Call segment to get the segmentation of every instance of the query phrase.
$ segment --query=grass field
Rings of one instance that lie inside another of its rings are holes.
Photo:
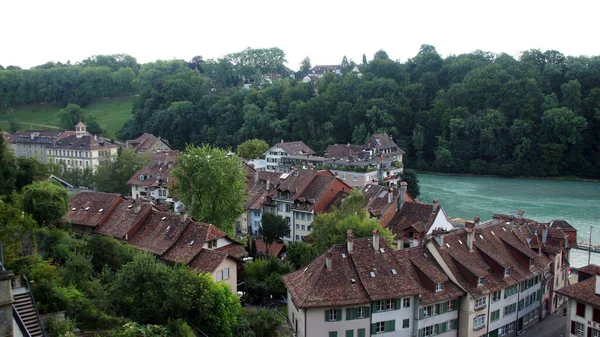
[[[85,110],[84,116],[90,115],[94,116],[100,125],[106,132],[105,136],[109,138],[116,138],[116,133],[131,117],[131,110],[135,98],[132,97],[128,98],[123,98],[100,100],[94,102],[83,110]],[[62,107],[54,104],[39,104],[35,105],[26,105],[14,107],[16,120],[19,124],[19,129],[23,130],[28,129],[52,129],[29,124],[27,123],[40,124],[50,126],[58,126],[59,123],[57,113]],[[8,123],[5,121],[0,121],[0,129],[4,130],[8,130]],[[8,108],[4,107],[0,109],[0,113],[5,112]]]

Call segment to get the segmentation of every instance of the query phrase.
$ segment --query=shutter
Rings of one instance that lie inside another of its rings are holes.
[[[375,313],[377,312],[377,307],[378,301],[374,302],[372,304],[372,312]]]
[[[354,330],[346,330],[346,337],[354,337]]]
[[[371,317],[370,316],[370,307],[365,307],[365,318]]]
[[[424,309],[422,308],[420,309],[419,310],[419,319],[423,319],[424,315]]]
[[[343,310],[339,309],[337,311],[337,321],[341,321],[343,320],[342,317],[342,311]]]
[[[377,324],[373,323],[371,325],[371,334],[376,334],[376,325]]]
[[[592,335],[592,331],[591,327],[587,327],[587,336],[591,337]]]
[[[391,320],[393,321],[390,321],[390,330],[388,331],[395,331],[395,320]]]
[[[573,321],[571,321],[571,334],[575,334],[575,322]]]
[[[442,304],[441,302],[440,309],[440,314],[442,314],[446,312],[447,312],[447,302],[443,302]]]
[[[355,318],[355,314],[354,316],[353,314],[355,310],[354,308],[347,308],[346,313],[346,320],[352,320]]]
[[[397,299],[396,300],[396,305],[395,309],[397,310],[401,309],[401,299],[399,298]]]
[[[362,329],[358,329],[357,334],[358,336],[356,337],[366,337],[365,334],[365,330],[364,328]]]
[[[440,323],[438,329],[438,330],[440,334],[446,332],[447,330],[447,324],[445,321],[444,323]]]
[[[418,337],[423,337],[423,329],[419,329],[418,332]]]

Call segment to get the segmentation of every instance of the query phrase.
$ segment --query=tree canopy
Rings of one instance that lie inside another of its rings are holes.
[[[239,145],[237,149],[237,153],[241,158],[254,159],[262,157],[265,152],[270,148],[268,144],[263,140],[259,139],[251,139],[246,141]]]
[[[265,244],[266,248],[265,254],[267,255],[270,245],[274,242],[286,236],[290,233],[290,228],[285,219],[275,214],[267,212],[263,212],[261,224],[258,231],[259,236],[261,236]]]
[[[123,195],[127,195],[131,192],[131,188],[126,182],[141,168],[149,162],[150,157],[146,154],[137,155],[134,149],[124,149],[120,148],[117,158],[114,160],[106,159],[100,162],[100,164],[93,178],[97,190],[101,192],[118,193]]]
[[[173,170],[173,174],[175,182],[173,186],[175,196],[181,200],[186,206],[190,215],[199,221],[213,224],[230,235],[234,236],[234,222],[243,211],[243,204],[245,200],[245,173],[240,160],[236,154],[230,155],[227,151],[207,145],[199,147],[188,145],[182,155],[178,156],[178,167]]]
[[[68,193],[66,189],[59,185],[51,181],[36,181],[27,186],[23,190],[23,210],[32,216],[40,226],[55,226],[68,211],[69,203]]]

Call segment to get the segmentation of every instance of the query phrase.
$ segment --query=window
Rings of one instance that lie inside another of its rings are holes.
[[[288,204],[285,205],[285,210],[286,212],[290,212],[290,205]]]
[[[364,307],[360,307],[356,309],[356,317],[359,318],[364,318],[368,317],[367,314],[367,309],[369,308]]]
[[[331,333],[330,331],[328,336],[331,337],[338,337],[337,332],[338,331],[332,331]]]
[[[354,330],[346,330],[346,337],[354,337]]]
[[[377,310],[379,311],[383,311],[394,310],[395,308],[395,302],[393,299],[389,299],[387,300],[383,300],[378,302]]]
[[[491,312],[490,317],[490,322],[493,322],[499,319],[500,317],[500,311],[498,308],[498,310]]]
[[[436,283],[436,292],[439,292],[444,290],[444,284],[442,283]]]
[[[209,249],[216,248],[217,248],[217,240],[215,239],[216,240],[211,240],[207,242],[208,247]]]
[[[301,240],[300,239],[300,236],[299,235],[295,235],[296,242],[297,241]]]
[[[510,315],[516,311],[516,303],[514,303],[504,307],[504,316]]]
[[[375,323],[375,333],[378,333],[385,332],[385,322],[379,322]]]
[[[590,329],[591,334],[588,334],[592,337],[600,337],[600,330],[595,329],[591,328]]]
[[[492,300],[491,302],[493,303],[499,301],[501,298],[501,290],[494,292],[492,296]]]
[[[485,314],[481,314],[481,315],[476,316],[473,321],[474,330],[478,330],[484,327],[485,325]]]
[[[508,288],[507,287],[505,291],[504,298],[506,298],[512,296],[518,293],[518,285],[515,285]]]
[[[341,321],[342,319],[342,317],[341,310],[337,309],[332,309],[330,310],[326,310],[325,313],[325,321],[328,322],[332,322]]]
[[[408,319],[404,319],[402,324],[402,328],[405,329],[410,327],[410,320]]]
[[[306,230],[306,226],[305,225],[301,225],[301,230],[304,231]]]
[[[353,178],[354,181],[358,181],[358,175],[354,175]]]
[[[300,229],[300,225],[298,224],[296,224],[296,229]]]
[[[404,298],[403,301],[403,308],[409,308],[410,306],[410,298]]]
[[[575,334],[575,335],[583,337],[584,335],[584,330],[585,328],[583,324],[578,322],[572,321],[571,322],[571,334]]]
[[[484,279],[483,277],[479,277],[477,281],[477,286],[480,286],[484,284]]]
[[[432,314],[432,306],[428,306],[421,309],[423,314],[420,316],[425,317],[430,317]]]
[[[438,333],[437,325],[432,325],[434,326],[429,326],[422,329],[420,334],[419,335],[423,337],[427,337],[435,335]]]
[[[598,322],[600,322],[600,310],[595,308],[593,308],[593,321]]]
[[[499,328],[498,330],[498,334],[499,336],[503,336],[511,333],[514,332],[514,322],[513,322]]]
[[[453,311],[454,309],[454,301],[450,300],[452,301],[448,301],[447,304],[447,311]]]
[[[370,308],[368,307],[359,307],[357,308],[347,308],[346,311],[346,320],[350,320],[368,318],[370,313]]]
[[[221,279],[225,280],[229,279],[230,275],[230,271],[229,268],[227,268],[223,270],[223,278]]]
[[[451,320],[447,322],[447,331],[453,330],[457,328],[457,324],[458,320],[454,319],[456,320]]]
[[[485,307],[486,303],[486,297],[484,296],[485,297],[481,297],[477,299],[476,299],[474,307],[475,310],[480,309]]]
[[[577,302],[576,311],[576,315],[581,317],[585,317],[585,304]]]
[[[342,180],[346,180],[346,174],[344,174],[346,173],[342,174]]]
[[[217,271],[217,281],[219,282],[223,280],[223,271],[219,271],[218,273]]]
[[[504,273],[504,275],[505,277],[510,276],[510,268],[505,268]]]
[[[395,331],[395,320],[390,320],[392,321],[386,321],[374,323],[372,325],[372,334],[376,334],[381,333]]]

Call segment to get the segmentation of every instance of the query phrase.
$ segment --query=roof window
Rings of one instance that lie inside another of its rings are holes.
[[[166,220],[166,216],[163,216],[161,219],[162,221]]]
[[[130,209],[134,206],[132,205],[130,205],[129,204],[128,209]]]
[[[99,209],[99,211],[97,212],[102,213],[103,211],[103,209]]]
[[[167,232],[168,231],[172,228],[171,227],[170,225],[166,227]]]
[[[370,275],[373,279],[375,277],[375,273],[374,272],[370,272]]]
[[[393,269],[391,270],[393,275],[397,275],[397,273],[396,269]]]
[[[352,284],[355,284],[356,282],[356,281],[353,277],[351,280]]]
[[[457,241],[462,245],[464,243],[460,240]]]
[[[74,207],[70,210],[75,211],[78,209],[75,207]]]
[[[342,255],[342,258],[346,258],[346,254],[344,253],[340,254]]]
[[[450,245],[447,243],[444,244],[449,248],[450,248]]]
[[[91,208],[89,206],[85,208],[85,211],[87,211]]]
[[[490,231],[492,235],[494,235],[496,234],[492,231]]]
[[[483,239],[483,237],[480,233],[479,236],[481,239],[482,241]]]
[[[384,248],[381,248],[379,249],[382,254],[386,252],[385,251]]]
[[[193,240],[192,239],[189,243],[190,247],[191,246],[193,245],[195,241]]]

